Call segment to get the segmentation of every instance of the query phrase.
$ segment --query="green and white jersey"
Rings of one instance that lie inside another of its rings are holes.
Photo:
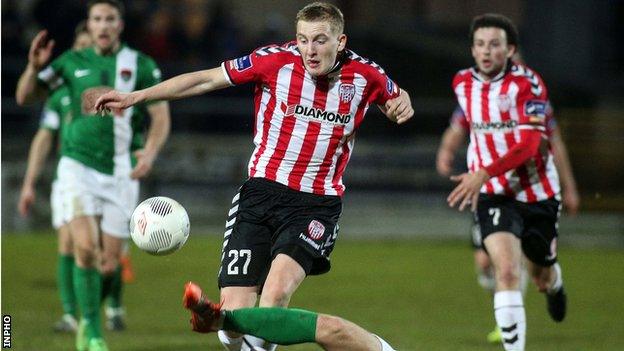
[[[125,45],[121,45],[118,51],[110,55],[98,55],[92,47],[78,51],[68,50],[38,74],[39,81],[53,91],[62,86],[67,87],[71,101],[71,118],[64,127],[61,145],[61,155],[72,158],[97,171],[111,175],[129,175],[136,161],[131,153],[142,147],[142,128],[146,110],[145,105],[134,106],[123,111],[121,116],[98,116],[82,111],[82,96],[85,91],[91,88],[111,87],[122,92],[128,92],[149,87],[160,82],[161,73],[153,59]]]
[[[60,149],[62,134],[66,128],[62,127],[72,118],[71,111],[71,103],[70,92],[65,86],[61,86],[50,95],[46,101],[43,109],[41,115],[39,126],[40,129],[45,129],[50,131],[54,134],[58,134],[57,141],[58,141],[57,150],[57,156]],[[56,171],[54,177],[56,180]]]

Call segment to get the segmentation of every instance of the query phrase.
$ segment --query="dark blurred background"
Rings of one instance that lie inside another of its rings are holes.
[[[466,235],[466,216],[445,208],[444,200],[452,184],[435,173],[435,152],[441,135],[456,104],[450,86],[454,72],[473,64],[469,50],[468,27],[472,16],[487,12],[499,12],[513,19],[520,31],[520,48],[526,63],[540,73],[548,86],[555,113],[568,147],[582,199],[581,216],[563,220],[563,227],[576,234],[603,234],[622,245],[624,233],[624,1],[552,1],[438,0],[400,1],[386,0],[333,1],[344,11],[349,48],[381,65],[398,84],[411,93],[416,114],[408,124],[399,127],[390,123],[375,108],[371,108],[358,134],[354,153],[344,179],[347,188],[344,218],[347,234],[415,235]],[[144,197],[159,194],[175,197],[188,207],[194,224],[218,229],[225,217],[228,200],[246,176],[246,162],[253,149],[252,140],[253,110],[252,87],[247,85],[172,103],[173,132],[150,178],[143,183]],[[224,60],[241,56],[262,45],[293,40],[295,13],[308,1],[236,0],[191,0],[168,1],[128,0],[124,42],[152,56],[159,64],[165,78],[189,71],[214,67]],[[39,200],[34,217],[25,220],[18,217],[15,208],[30,141],[37,128],[41,106],[18,107],[14,98],[15,83],[26,65],[29,42],[42,27],[57,41],[55,56],[70,47],[75,24],[85,17],[86,0],[2,0],[2,230],[20,231],[47,226],[49,207],[47,202],[53,159],[39,184]],[[459,172],[465,163],[460,154],[456,163]]]

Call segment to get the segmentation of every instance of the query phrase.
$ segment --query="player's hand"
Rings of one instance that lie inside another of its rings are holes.
[[[436,169],[439,175],[446,177],[450,175],[452,171],[452,166],[454,158],[454,154],[446,150],[439,150],[436,157]]]
[[[563,191],[562,196],[563,207],[570,216],[576,216],[578,212],[580,205],[580,197],[576,189],[567,189]]]
[[[386,102],[384,106],[386,111],[385,112],[386,116],[392,121],[396,122],[398,124],[402,124],[411,119],[414,114],[414,111],[411,104],[411,100],[409,94],[401,88],[399,97],[391,99]]]
[[[156,155],[152,153],[148,152],[144,149],[139,149],[134,154],[137,159],[137,163],[132,171],[131,176],[132,179],[138,179],[146,177],[151,171],[153,164]]]
[[[35,71],[39,71],[47,64],[51,57],[55,42],[54,40],[47,40],[47,30],[41,30],[35,37],[32,41],[30,47],[28,56],[29,64]]]
[[[27,217],[29,214],[33,204],[34,204],[36,197],[36,193],[34,187],[24,186],[21,191],[20,196],[18,203],[18,211],[22,217]]]
[[[94,115],[98,113],[96,106],[96,102],[98,98],[102,96],[108,92],[113,90],[113,88],[105,86],[100,86],[87,89],[81,94],[81,110],[83,114],[90,115]],[[119,115],[121,111],[117,110],[113,114]]]
[[[140,102],[136,92],[128,93],[121,93],[115,90],[112,90],[100,96],[97,99],[94,105],[97,113],[102,114],[123,110],[134,105],[139,102]]]
[[[489,179],[489,176],[484,169],[480,169],[474,173],[465,173],[455,176],[451,176],[451,180],[455,181],[459,183],[447,198],[447,201],[450,207],[455,207],[459,202],[459,210],[463,211],[466,206],[470,205],[472,211],[476,211],[480,189],[485,182]]]

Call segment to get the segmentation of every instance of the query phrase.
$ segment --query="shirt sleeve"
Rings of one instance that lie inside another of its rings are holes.
[[[277,46],[270,46],[255,50],[250,54],[234,59],[229,60],[222,62],[221,66],[227,78],[232,85],[237,85],[252,82],[259,82],[266,81],[266,78],[271,70],[279,60],[280,54],[273,51],[282,50]]]
[[[548,102],[547,91],[543,82],[539,76],[533,72],[527,69],[524,77],[519,83],[519,89],[516,106],[519,118],[518,129],[534,129],[546,133]]]
[[[62,86],[66,82],[63,76],[64,72],[64,68],[67,61],[68,52],[66,52],[53,61],[52,63],[38,73],[37,78],[38,83],[42,85],[51,91],[55,90]]]
[[[41,113],[40,119],[39,128],[46,129],[53,131],[57,131],[59,129],[61,120],[61,115],[59,103],[58,98],[52,95],[45,103],[44,107]]]
[[[372,86],[373,90],[372,95],[372,102],[378,105],[383,105],[389,100],[398,97],[400,94],[400,87],[387,75],[383,69],[379,68],[379,70],[371,67],[371,74],[373,82]]]
[[[451,116],[449,123],[451,127],[457,128],[465,132],[469,132],[470,131],[470,127],[466,117],[466,115],[461,107],[462,106],[457,105]]]
[[[138,79],[136,87],[137,90],[148,88],[161,82],[162,80],[162,73],[156,62],[151,58],[144,55],[139,63],[138,72]],[[160,101],[150,101],[144,104],[147,106],[158,102]]]

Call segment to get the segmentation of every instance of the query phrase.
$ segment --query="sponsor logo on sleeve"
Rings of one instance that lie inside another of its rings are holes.
[[[241,72],[252,67],[253,65],[250,54],[233,60],[230,60],[229,64],[231,69],[235,69],[239,72]]]
[[[385,77],[387,78],[386,87],[388,94],[393,95],[397,93],[398,91],[397,86],[389,77]]]
[[[161,79],[162,75],[161,70],[157,68],[152,71],[152,75],[154,79]]]
[[[345,83],[341,83],[339,87],[339,97],[341,102],[343,103],[347,103],[351,102],[355,95],[355,87],[353,84]]]
[[[533,117],[531,120],[535,119],[538,121],[542,121],[545,119],[546,115],[547,104],[545,101],[537,100],[529,100],[525,102],[524,109],[524,114],[528,116]]]

